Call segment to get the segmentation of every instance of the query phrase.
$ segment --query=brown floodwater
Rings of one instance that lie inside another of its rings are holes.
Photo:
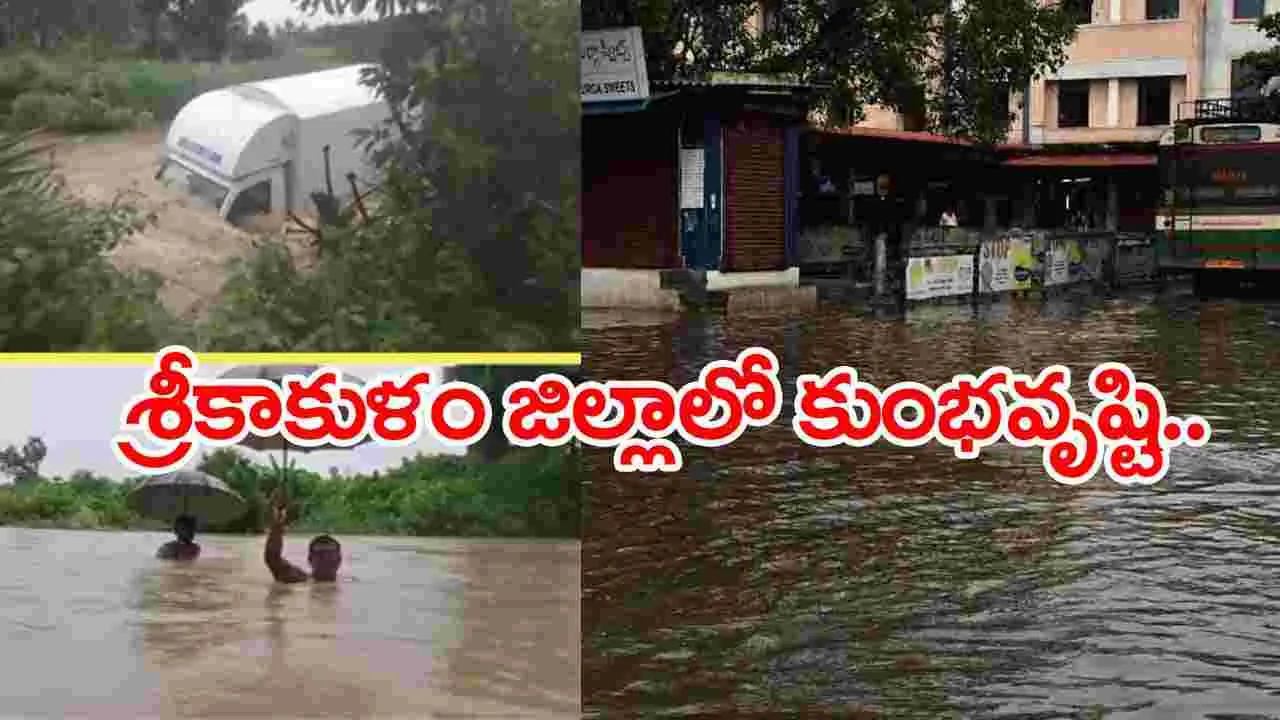
[[[166,718],[186,717],[571,718],[580,717],[580,564],[578,543],[509,543],[401,538],[342,538],[345,562],[338,584],[282,586],[272,582],[261,560],[263,538],[203,536],[203,557],[191,564],[162,563],[150,557],[166,537],[156,533],[88,532],[0,528],[0,617],[5,625],[0,652],[0,714],[7,717]],[[304,561],[306,536],[286,540],[286,556]]]
[[[796,375],[847,363],[880,388],[904,379],[934,384],[997,364],[1033,373],[1055,362],[1071,366],[1077,399],[1088,370],[1101,361],[1123,361],[1164,392],[1171,414],[1201,414],[1213,424],[1213,441],[1202,449],[1176,449],[1168,478],[1154,487],[1121,487],[1103,476],[1077,488],[1055,484],[1032,452],[992,446],[976,461],[962,461],[940,448],[816,449],[793,438],[788,411],[770,428],[752,430],[730,447],[706,450],[684,446],[685,470],[673,475],[613,474],[610,452],[589,451],[588,517],[583,545],[584,703],[588,717],[782,714],[801,717],[968,718],[1255,718],[1280,716],[1280,302],[1199,299],[1172,291],[1109,297],[1090,295],[877,314],[827,304],[805,317],[714,313],[628,321],[624,316],[587,318],[584,374],[596,379],[692,379],[703,364],[758,344],[774,349],[783,365],[783,388],[793,388]]]

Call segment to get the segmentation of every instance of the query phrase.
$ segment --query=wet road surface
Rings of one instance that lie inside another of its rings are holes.
[[[793,388],[795,376],[847,363],[880,388],[905,379],[932,385],[1000,363],[1032,374],[1055,362],[1072,367],[1074,397],[1087,397],[1081,382],[1096,363],[1119,360],[1164,392],[1171,414],[1200,414],[1213,424],[1214,441],[1200,449],[1177,449],[1167,479],[1153,488],[1124,488],[1101,476],[1080,487],[1059,486],[1047,477],[1034,453],[996,445],[975,461],[959,461],[943,448],[812,449],[791,435],[789,410],[770,428],[753,430],[728,448],[705,450],[684,446],[685,471],[673,476],[612,474],[609,451],[590,451],[589,515],[583,553],[584,699],[588,716],[800,713],[804,717],[930,718],[1280,718],[1280,302],[1219,300],[1152,294],[1006,302],[979,308],[934,306],[883,318],[828,305],[804,319],[756,315],[688,315],[628,324],[622,317],[586,321],[585,374],[596,379],[692,379],[703,364],[757,344],[772,348],[783,364],[783,388]]]

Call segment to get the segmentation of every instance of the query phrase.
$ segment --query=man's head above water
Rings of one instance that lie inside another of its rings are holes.
[[[329,535],[320,535],[312,539],[308,547],[308,558],[313,579],[323,581],[331,581],[335,579],[342,560],[341,547],[338,541]]]
[[[175,519],[173,526],[173,530],[178,540],[184,543],[189,543],[193,540],[196,530],[196,520],[193,516],[187,515],[181,515]]]
[[[335,582],[342,561],[340,544],[331,535],[320,535],[313,538],[308,545],[308,562],[311,569],[310,574],[285,560],[282,554],[284,532],[289,520],[289,507],[282,488],[277,488],[271,501],[272,519],[264,549],[264,560],[276,581],[288,583],[304,582],[308,579],[323,582]]]

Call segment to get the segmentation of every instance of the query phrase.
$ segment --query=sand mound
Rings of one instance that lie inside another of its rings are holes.
[[[121,195],[146,213],[155,214],[155,222],[131,237],[114,252],[113,261],[120,267],[155,271],[166,280],[160,298],[171,311],[189,318],[200,316],[226,279],[226,264],[251,252],[256,235],[234,228],[198,202],[160,183],[154,177],[160,160],[163,135],[158,129],[104,137],[78,138],[52,138],[54,166],[71,193],[91,202],[106,204]],[[300,237],[290,241],[300,253],[303,245]]]

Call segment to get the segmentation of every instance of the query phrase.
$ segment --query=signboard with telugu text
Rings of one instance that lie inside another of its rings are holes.
[[[636,27],[591,31],[582,31],[580,43],[580,82],[582,102],[613,102],[646,100],[649,96],[649,88],[641,30]]]

